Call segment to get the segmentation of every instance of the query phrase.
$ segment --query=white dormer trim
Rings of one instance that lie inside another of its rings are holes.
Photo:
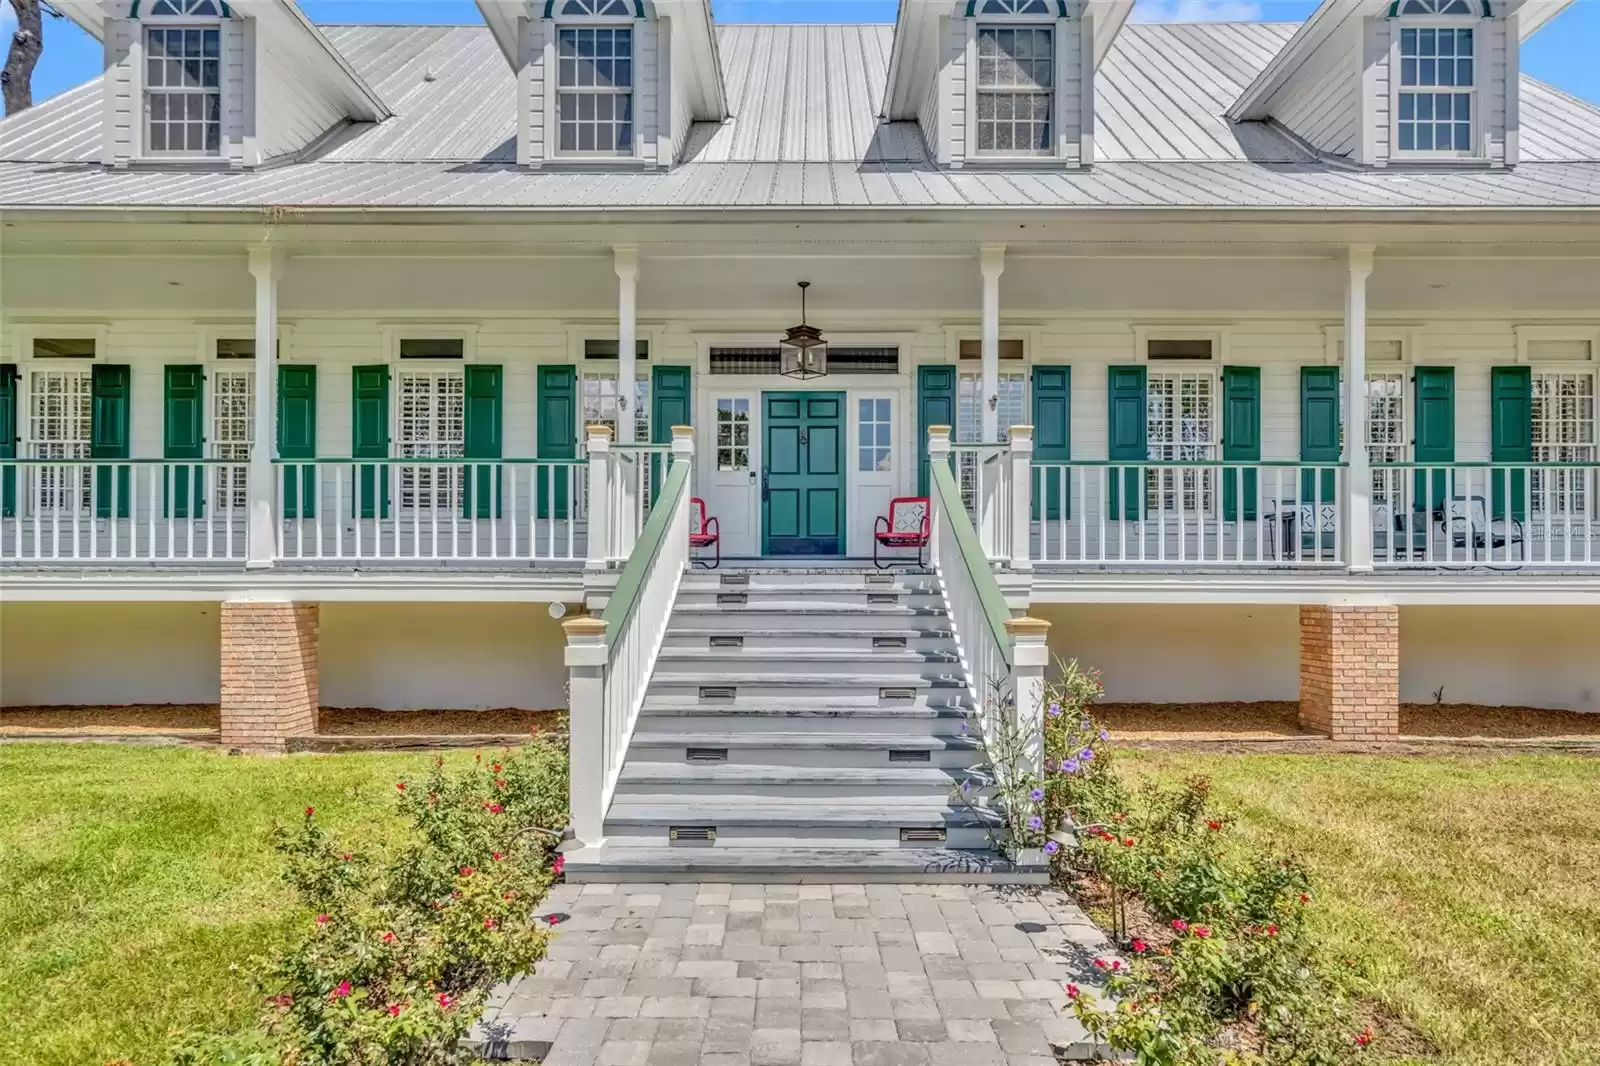
[[[657,34],[644,32],[648,26],[642,4],[635,0],[544,0],[541,16],[549,30],[544,36],[544,59],[547,75],[544,80],[544,159],[550,162],[581,162],[586,165],[637,164],[644,155],[646,137],[654,139],[654,130],[647,130],[644,118],[647,93],[653,100],[658,94],[658,85],[646,78],[646,70],[655,71]],[[629,103],[629,143],[626,151],[610,152],[561,148],[560,40],[564,32],[583,30],[627,31],[629,38],[629,82],[627,93],[604,94],[616,97],[627,96]]]
[[[1442,162],[1483,161],[1489,158],[1488,125],[1484,120],[1488,94],[1483,90],[1486,80],[1488,34],[1480,31],[1487,18],[1482,0],[1396,0],[1390,5],[1389,64],[1388,90],[1389,156],[1391,162]],[[1473,77],[1469,85],[1404,86],[1403,81],[1403,43],[1407,30],[1468,30],[1471,34],[1472,47],[1471,62]],[[1470,129],[1467,149],[1406,149],[1401,147],[1402,124],[1405,120],[1401,111],[1402,95],[1466,96],[1470,111]],[[1424,7],[1434,8],[1465,5],[1467,12],[1459,14],[1409,14],[1406,10]]]

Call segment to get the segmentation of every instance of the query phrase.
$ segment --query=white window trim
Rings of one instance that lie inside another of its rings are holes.
[[[1595,439],[1595,458],[1600,460],[1600,369],[1596,369],[1592,360],[1588,364],[1573,362],[1565,363],[1541,361],[1530,364],[1530,376],[1535,377],[1542,375],[1588,375],[1594,382],[1596,406],[1593,424]],[[1600,519],[1600,479],[1591,471],[1583,488],[1587,493],[1587,514],[1577,511],[1572,512],[1571,517],[1581,521],[1586,517],[1592,520]],[[1545,521],[1559,520],[1559,516],[1545,514]],[[1534,439],[1531,447],[1536,450],[1542,446]],[[1542,461],[1534,458],[1533,462],[1536,467]],[[1546,339],[1571,339],[1570,337]],[[1530,522],[1534,516],[1530,513]]]
[[[1478,31],[1486,20],[1478,16],[1403,16],[1390,19],[1389,64],[1389,158],[1396,161],[1417,162],[1474,162],[1487,160],[1489,155],[1483,115],[1482,71],[1487,58],[1482,54],[1486,36]],[[1413,87],[1414,91],[1465,91],[1471,96],[1472,124],[1471,138],[1472,148],[1467,151],[1403,150],[1399,148],[1399,99],[1401,92],[1401,28],[1444,28],[1473,30],[1473,82],[1471,86],[1440,87],[1432,89]]]
[[[643,132],[640,120],[642,83],[639,76],[642,35],[638,30],[643,20],[635,16],[565,16],[557,14],[545,22],[549,28],[544,40],[544,106],[545,110],[544,157],[546,161],[575,163],[600,166],[637,165],[642,159]],[[632,28],[633,74],[631,93],[633,97],[633,132],[631,152],[619,154],[606,153],[562,152],[559,147],[559,35],[563,28]]]
[[[93,339],[95,343],[95,355],[90,358],[72,361],[84,363],[103,362],[109,358],[110,324],[103,322],[36,322],[16,324],[13,328],[16,347],[16,361],[20,363],[34,361],[33,350],[35,340],[43,338],[84,339]],[[52,363],[65,361],[47,359],[39,361]]]
[[[385,361],[395,366],[443,367],[473,363],[478,360],[477,345],[478,326],[474,324],[379,324]],[[463,343],[462,359],[402,359],[400,355],[400,343],[402,339],[460,339]]]
[[[568,361],[580,367],[586,363],[585,348],[587,342],[593,340],[619,341],[618,330],[614,324],[594,325],[569,325],[565,329]],[[662,324],[656,323],[646,324],[639,322],[636,326],[636,340],[647,342],[650,357],[647,365],[656,365],[661,346]],[[642,370],[647,364],[639,361],[637,366]]]
[[[134,20],[136,30],[128,54],[132,95],[136,108],[132,123],[133,159],[138,162],[180,166],[230,166],[228,114],[232,102],[228,94],[229,70],[227,17],[210,18],[203,16],[141,16]],[[217,28],[219,32],[219,136],[217,153],[151,153],[147,143],[146,27],[163,28]]]
[[[247,319],[236,322],[205,324],[198,328],[196,338],[198,358],[205,363],[217,362],[228,365],[244,362],[241,360],[218,360],[215,354],[217,343],[222,340],[255,340],[255,324]],[[278,343],[277,361],[281,363],[292,360],[292,340],[295,329],[292,325],[280,322],[276,328]]]
[[[1221,460],[1223,427],[1222,360],[1217,356],[1218,346],[1213,344],[1213,360],[1157,360],[1146,374],[1146,459],[1151,462],[1186,461],[1182,460],[1157,460],[1150,456],[1156,446],[1184,446],[1182,441],[1155,441],[1149,432],[1150,377],[1204,376],[1210,380],[1210,422],[1209,443],[1203,446],[1211,450],[1211,457],[1196,462],[1213,462]],[[1197,508],[1183,506],[1182,499],[1188,488],[1176,479],[1183,468],[1152,468],[1146,470],[1145,502],[1151,513],[1161,515],[1187,515],[1213,517],[1221,512],[1221,484],[1212,468],[1202,469],[1194,484]],[[1179,506],[1169,509],[1158,503],[1150,507],[1151,479],[1155,484],[1155,493],[1161,494],[1167,491],[1162,479],[1174,477],[1172,491]],[[1193,333],[1177,337],[1159,337],[1155,339],[1198,339]],[[1175,429],[1181,424],[1181,414],[1175,410]],[[1140,344],[1141,353],[1147,346]]]
[[[945,345],[945,361],[952,365],[962,365],[973,361],[960,359],[960,347],[963,342],[981,341],[981,326],[972,324],[944,325]],[[1023,360],[1000,361],[1002,368],[1008,365],[1025,365],[1031,368],[1035,360],[1034,353],[1039,350],[1040,330],[1029,328],[1002,328],[997,338],[1001,341],[1020,341],[1023,345]],[[914,365],[937,364],[938,360],[922,359]]]
[[[1220,366],[1229,363],[1232,329],[1226,326],[1208,325],[1156,325],[1136,324],[1132,327],[1135,341],[1134,363],[1141,364],[1180,366]],[[1206,340],[1212,344],[1212,357],[1208,360],[1156,360],[1153,364],[1149,357],[1149,345],[1152,340]]]
[[[1516,346],[1515,363],[1549,367],[1553,373],[1556,366],[1564,366],[1569,369],[1600,363],[1600,327],[1591,326],[1543,325],[1517,324],[1513,328]],[[1541,341],[1579,341],[1588,343],[1590,347],[1590,358],[1586,361],[1577,361],[1565,364],[1542,361],[1536,363],[1530,353],[1530,344]]]
[[[1035,164],[1055,162],[1068,157],[1068,141],[1063,135],[1062,91],[1070,72],[1069,57],[1062,43],[1070,20],[1052,15],[974,16],[966,18],[966,39],[964,52],[965,88],[964,161],[970,164]],[[1054,66],[1050,110],[1052,149],[1047,152],[1030,153],[982,151],[977,146],[977,106],[979,71],[978,50],[978,29],[990,27],[1051,28]]]
[[[1413,366],[1416,362],[1415,330],[1411,327],[1368,327],[1367,342],[1399,343],[1401,355],[1399,360],[1385,360],[1374,362],[1369,346],[1366,364],[1369,371],[1375,366]],[[1343,349],[1345,331],[1342,325],[1324,326],[1324,365],[1344,366]]]

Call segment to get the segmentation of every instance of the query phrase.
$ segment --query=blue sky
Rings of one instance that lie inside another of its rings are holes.
[[[1591,102],[1600,103],[1600,63],[1593,58],[1600,52],[1600,0],[1578,0],[1523,47],[1522,70]],[[897,0],[712,0],[718,20],[726,22],[893,22]],[[473,0],[301,0],[302,6],[316,22],[480,23]],[[42,100],[93,77],[100,70],[101,46],[67,20],[46,18],[46,50],[34,76],[35,100]],[[1302,20],[1316,7],[1315,0],[1138,0],[1135,18],[1179,21],[1247,19]],[[6,0],[0,0],[0,33],[8,41],[14,18]]]

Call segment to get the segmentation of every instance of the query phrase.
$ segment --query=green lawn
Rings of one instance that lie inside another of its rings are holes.
[[[1225,756],[1167,753],[1122,754],[1123,768],[1177,779],[1199,773],[1214,779],[1216,803],[1241,815],[1241,830],[1296,852],[1310,864],[1321,887],[1314,918],[1329,947],[1365,972],[1373,998],[1410,1023],[1438,1049],[1438,1056],[1415,1060],[1450,1064],[1592,1066],[1600,1061],[1600,759],[1551,756],[1404,759],[1357,756]]]
[[[266,837],[273,820],[295,820],[309,804],[335,832],[362,824],[376,834],[388,828],[394,780],[425,769],[428,755],[353,755],[270,758],[232,757],[192,749],[28,744],[0,746],[0,1019],[0,1063],[94,1065],[125,1057],[140,1066],[159,1061],[171,1030],[194,1026],[218,1031],[247,1024],[259,1009],[246,975],[246,960],[278,941],[295,915]]]

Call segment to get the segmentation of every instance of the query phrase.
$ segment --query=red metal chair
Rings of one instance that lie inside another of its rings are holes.
[[[888,516],[879,516],[876,521],[874,536],[874,565],[881,570],[895,565],[895,560],[880,561],[879,549],[917,549],[917,566],[925,566],[923,551],[931,540],[931,519],[930,500],[927,496],[891,499]]]
[[[707,517],[705,500],[699,498],[691,498],[689,515],[690,527],[689,541],[692,550],[708,547],[716,548],[714,560],[708,563],[700,559],[692,559],[693,563],[709,569],[715,569],[720,566],[720,525],[717,517]]]

